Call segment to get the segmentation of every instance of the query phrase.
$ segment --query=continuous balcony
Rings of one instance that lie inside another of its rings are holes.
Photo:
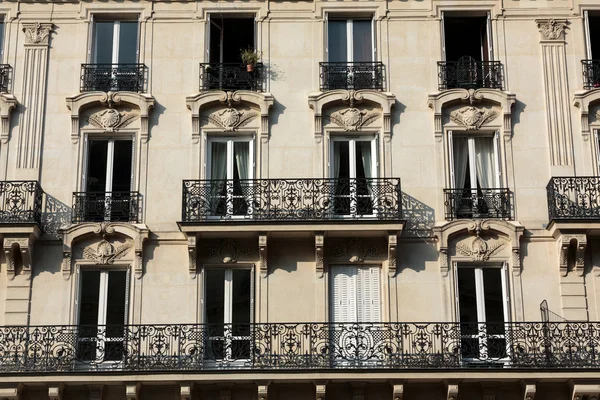
[[[184,180],[183,184],[182,223],[249,222],[288,222],[321,221],[398,221],[402,219],[400,178],[370,178],[368,179],[271,179],[249,180]]]
[[[322,62],[319,64],[321,81],[320,88],[321,91],[326,91],[338,89],[353,90],[367,89],[378,90],[383,90],[384,86],[384,66],[382,62]]]
[[[98,91],[105,91],[103,92],[114,91],[145,92],[145,87],[147,72],[147,67],[143,64],[82,64],[81,69],[81,92]]]
[[[202,325],[182,325],[74,326],[0,327],[0,374],[29,373],[62,374],[87,371],[104,372],[169,372],[185,371],[204,372],[230,370],[255,372],[279,370],[303,372],[309,370],[318,371],[435,370],[499,370],[591,370],[600,368],[600,323],[596,322],[538,322],[464,324],[456,323],[285,323]]]
[[[549,220],[600,220],[600,177],[552,177],[547,186],[547,193]]]
[[[492,188],[490,189],[444,189],[446,216],[446,220],[482,218],[489,219],[494,219],[513,220],[512,194],[509,189],[501,188]]]
[[[12,69],[11,69],[10,65],[6,64],[0,64],[0,93],[9,93],[10,89],[10,81]]]
[[[40,224],[41,220],[43,193],[41,187],[37,181],[0,181],[0,224]]]
[[[478,89],[482,88],[497,89],[503,90],[503,75],[502,66],[499,61],[476,61],[469,56],[458,61],[442,61],[438,62],[439,90],[444,90],[457,88],[468,89]]]
[[[600,60],[582,60],[583,71],[584,89],[590,90],[600,87]]]
[[[141,223],[142,199],[140,192],[73,192],[72,223],[95,222],[109,221],[112,222],[120,222]]]
[[[264,92],[264,75],[265,69],[263,63],[258,63],[254,65],[252,71],[248,71],[247,66],[235,63],[200,63],[200,91],[215,90],[224,90],[228,91],[243,90],[247,90],[260,92]]]

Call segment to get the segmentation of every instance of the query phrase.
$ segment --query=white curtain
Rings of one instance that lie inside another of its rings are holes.
[[[453,142],[454,173],[455,182],[454,183],[456,189],[461,189],[465,188],[467,168],[469,160],[468,149],[468,137],[455,136],[452,138]]]
[[[215,180],[222,180],[227,178],[227,142],[212,142],[211,147],[211,162],[210,179]]]
[[[365,175],[365,178],[373,178],[372,166],[371,142],[364,141],[360,141],[355,143],[360,147],[360,154]]]
[[[249,179],[249,142],[234,142],[234,150],[235,162],[237,167],[238,173],[240,179]]]
[[[494,152],[493,138],[487,137],[483,137],[481,138],[474,138],[475,146],[476,166],[477,178],[479,185],[482,189],[487,189],[496,187],[495,177]]]

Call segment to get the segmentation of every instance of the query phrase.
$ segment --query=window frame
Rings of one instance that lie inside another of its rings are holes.
[[[81,184],[82,192],[87,192],[88,171],[90,155],[89,156],[90,146],[89,142],[92,140],[108,142],[106,166],[106,180],[105,193],[112,192],[112,174],[114,170],[114,141],[131,141],[132,148],[131,161],[130,188],[130,192],[134,191],[136,156],[136,139],[135,134],[119,136],[114,135],[108,136],[103,136],[91,134],[86,134],[84,141],[84,157]],[[109,188],[109,182],[110,184],[110,191]]]
[[[119,48],[120,48],[119,44],[120,22],[137,22],[137,30],[135,63],[140,63],[141,21],[141,14],[133,14],[129,15],[120,13],[111,13],[109,14],[92,14],[90,18],[90,25],[88,43],[88,55],[87,59],[89,64],[98,64],[97,57],[98,39],[96,35],[97,23],[100,22],[113,22],[112,61],[112,65],[116,65],[120,63],[118,60]],[[117,44],[115,47],[115,39]]]
[[[216,142],[225,143],[227,144],[227,175],[226,180],[233,180],[233,170],[235,161],[233,152],[234,142],[249,142],[249,157],[248,164],[249,175],[248,179],[254,179],[255,175],[255,140],[254,135],[250,136],[245,135],[235,136],[214,136],[210,136],[207,140],[206,153],[205,175],[207,180],[212,180],[212,144]]]
[[[382,322],[383,311],[382,269],[380,264],[363,264],[359,265],[353,264],[333,264],[329,266],[329,289],[328,293],[329,299],[329,314],[328,319],[331,323],[338,324],[373,323],[377,324]],[[356,270],[353,283],[355,288],[354,293],[354,313],[356,317],[354,321],[337,321],[334,315],[336,309],[335,302],[336,301],[334,280],[335,278],[334,270],[341,268],[352,268]],[[363,282],[359,282],[360,278],[359,270],[369,270],[369,274],[376,270],[377,282],[377,295],[378,304],[370,312],[378,314],[377,321],[362,321],[360,317],[361,298],[360,294],[367,284]]]
[[[488,137],[492,137],[494,152],[494,176],[497,183],[490,188],[480,188],[483,189],[501,189],[505,187],[503,180],[502,165],[502,148],[500,142],[500,131],[484,132],[473,134],[467,131],[459,130],[448,130],[447,135],[449,161],[450,185],[451,189],[468,189],[466,188],[457,188],[455,174],[455,158],[453,140],[455,136],[468,137],[469,168],[471,187],[472,190],[477,190],[476,182],[477,182],[475,143],[475,138]]]
[[[488,53],[488,61],[495,61],[494,54],[494,45],[491,14],[491,10],[483,10],[483,14],[481,11],[470,11],[452,10],[440,11],[441,21],[440,31],[441,33],[441,61],[447,61],[446,48],[446,36],[445,21],[449,14],[459,17],[465,17],[463,18],[482,16],[486,16],[486,30]],[[482,50],[482,60],[484,59]]]
[[[354,21],[371,21],[371,52],[372,62],[377,61],[376,30],[375,15],[356,15],[350,16],[346,14],[337,14],[328,12],[325,16],[325,60],[328,62],[332,62],[329,57],[330,55],[329,49],[330,45],[329,40],[329,21],[346,21],[346,58],[345,62],[350,63],[354,62],[354,34],[353,36]]]

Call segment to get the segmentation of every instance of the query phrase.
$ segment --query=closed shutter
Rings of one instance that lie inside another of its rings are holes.
[[[87,51],[88,55],[87,60],[88,63],[94,63],[95,59],[92,55],[93,47],[95,46],[94,41],[94,34],[95,28],[94,15],[92,14],[90,18],[90,22],[88,34],[88,42]]]
[[[452,262],[452,272],[454,279],[454,292],[455,318],[455,322],[461,323],[460,322],[460,308],[459,297],[458,274],[458,266],[456,262]]]
[[[586,45],[586,50],[587,58],[591,60],[593,58],[591,46],[590,32],[589,25],[589,18],[588,11],[584,11],[584,26]]]
[[[380,299],[379,268],[377,267],[358,268],[358,280],[357,284],[358,292],[358,322],[380,322]]]
[[[446,61],[446,53],[445,34],[445,29],[444,25],[445,23],[444,12],[441,12],[441,43],[442,57],[442,61]]]
[[[332,268],[331,316],[332,322],[337,323],[356,322],[357,318],[357,300],[356,295],[357,291],[356,282],[357,268],[353,266],[336,266]]]
[[[493,61],[494,59],[493,44],[492,35],[491,14],[488,10],[487,15],[487,21],[486,25],[487,31],[487,35],[488,53],[489,61]]]
[[[502,289],[504,300],[504,322],[511,322],[511,313],[510,296],[509,292],[508,271],[508,263],[504,261],[501,272],[502,284]]]
[[[493,145],[494,152],[495,174],[496,181],[495,183],[495,187],[500,188],[504,187],[502,180],[501,171],[502,171],[499,154],[500,152],[500,135],[499,131],[496,131],[493,140],[494,140]]]
[[[205,43],[206,53],[206,57],[204,61],[205,63],[209,63],[211,61],[210,58],[210,46],[211,34],[210,36],[211,28],[211,15],[210,12],[207,16],[207,18],[205,30],[205,38],[206,42]]]
[[[448,131],[448,153],[450,177],[450,186],[451,188],[455,188],[455,182],[454,161],[454,155],[453,140],[452,131]]]

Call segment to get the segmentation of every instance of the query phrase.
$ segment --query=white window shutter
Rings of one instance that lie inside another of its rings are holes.
[[[329,45],[328,38],[328,13],[325,13],[324,28],[324,32],[323,36],[324,42],[325,51],[324,58],[327,61],[329,61],[328,50]]]
[[[126,273],[125,295],[125,303],[124,308],[125,306],[124,319],[124,323],[126,326],[129,322],[129,307],[130,303],[129,298],[130,293],[131,275],[131,269],[128,269]]]
[[[599,174],[600,176],[600,138],[599,131],[598,129],[594,129],[593,134],[594,132],[594,140],[596,156],[597,170],[597,174]]]
[[[380,322],[380,300],[379,267],[358,268],[358,282],[357,287],[358,291],[357,295],[359,300],[358,303],[358,322]]]
[[[206,58],[203,62],[208,63],[210,62],[210,46],[211,34],[210,36],[212,22],[211,21],[211,15],[209,12],[207,16],[206,27],[205,37],[206,43],[205,42],[206,54]]]
[[[495,184],[498,189],[504,187],[502,180],[502,171],[499,153],[500,153],[500,132],[496,131],[494,136],[494,140],[493,144],[494,148],[494,158],[495,168],[496,182]]]
[[[376,25],[376,21],[374,17],[373,16],[372,23],[372,41],[373,57],[373,61],[377,61],[378,60],[377,49],[377,37],[376,32],[377,34]]]
[[[585,33],[586,49],[587,58],[591,60],[593,57],[591,47],[591,42],[589,24],[589,19],[588,10],[584,11],[584,29]]]
[[[458,266],[456,262],[453,262],[451,266],[452,268],[452,272],[454,280],[454,296],[455,314],[456,322],[460,323],[460,316],[459,291],[460,289],[458,283]]]
[[[491,14],[489,10],[487,13],[487,19],[486,26],[487,30],[486,32],[487,36],[488,48],[489,61],[493,61],[494,59],[493,44],[492,29],[491,18]]]
[[[88,34],[88,42],[87,51],[88,55],[87,60],[88,58],[88,63],[94,63],[95,61],[92,55],[92,52],[94,44],[95,24],[94,19],[94,15],[92,14],[90,18],[90,22]]]
[[[445,34],[445,22],[444,13],[442,10],[441,15],[441,41],[442,57],[442,61],[446,61],[446,53]]]
[[[347,323],[356,322],[356,305],[357,301],[356,296],[356,282],[357,268],[353,266],[336,266],[332,268],[331,315],[332,322],[337,323]]]
[[[501,274],[502,284],[502,289],[504,300],[504,322],[511,322],[511,312],[510,297],[508,277],[508,263],[504,261],[502,268]]]
[[[455,188],[455,182],[454,161],[454,155],[453,140],[452,131],[448,131],[448,152],[449,156],[448,158],[449,162],[450,180],[450,184],[451,188]]]

